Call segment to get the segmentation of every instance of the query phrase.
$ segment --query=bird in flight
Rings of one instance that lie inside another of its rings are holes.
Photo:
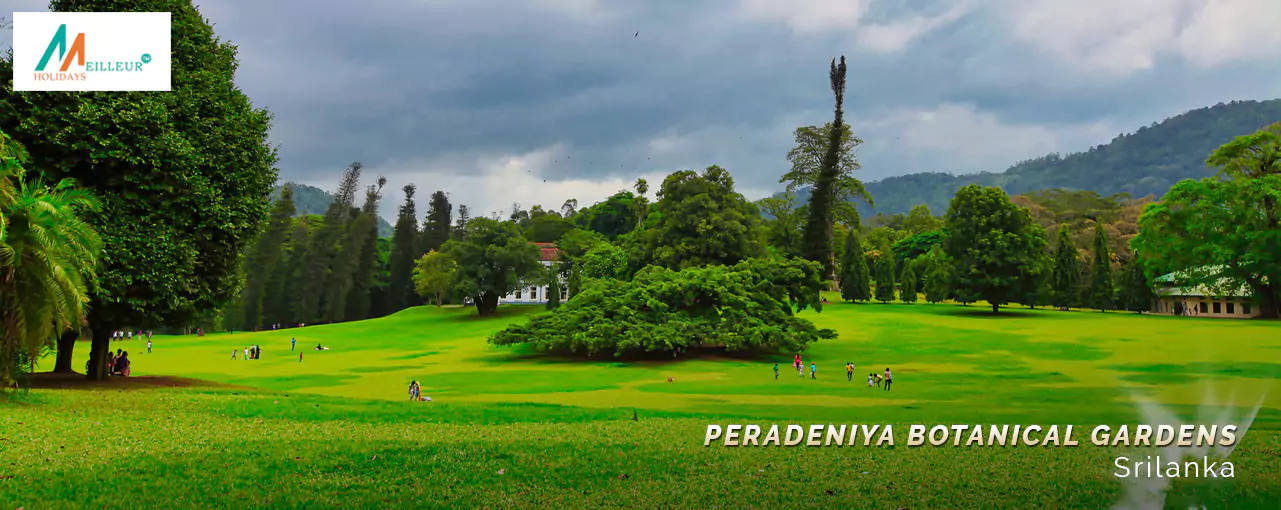
[[[639,33],[639,31],[638,31],[634,34],[634,38],[638,37]]]

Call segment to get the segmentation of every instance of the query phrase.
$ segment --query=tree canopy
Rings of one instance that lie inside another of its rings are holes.
[[[654,208],[658,218],[656,224],[642,232],[640,241],[651,263],[673,269],[679,269],[706,265],[735,264],[745,259],[763,254],[764,249],[761,238],[759,213],[755,206],[734,190],[734,181],[727,171],[717,166],[710,166],[701,173],[688,170],[672,173],[663,182]]]
[[[499,298],[510,293],[526,281],[532,281],[542,266],[539,261],[541,250],[522,236],[518,227],[512,222],[501,222],[487,218],[474,218],[467,223],[462,240],[450,240],[443,248],[443,253],[448,254],[457,264],[457,269],[454,288],[459,294],[470,297],[481,315],[487,315],[496,312]]]
[[[190,0],[54,0],[49,7],[54,12],[171,12],[173,43],[171,92],[95,93],[38,93],[0,89],[0,128],[28,149],[31,167],[55,179],[73,178],[102,202],[101,210],[87,219],[103,239],[102,267],[91,291],[90,324],[94,335],[90,377],[103,377],[110,332],[125,326],[184,325],[236,298],[242,285],[238,269],[244,252],[266,222],[269,199],[276,176],[276,150],[267,142],[271,117],[265,110],[255,107],[233,81],[237,65],[235,46],[218,38]],[[0,57],[0,76],[12,75],[12,60]]]
[[[1045,256],[1046,241],[1044,231],[1033,222],[1027,210],[1014,205],[1003,190],[970,185],[958,191],[945,217],[945,229],[948,234],[943,244],[944,250],[953,263],[954,277],[954,291],[962,302],[986,301],[996,313],[1000,306],[1017,300],[1028,293],[1029,287],[1035,284],[1037,273],[1043,269],[1040,259]]]
[[[817,328],[810,321],[797,317],[794,311],[819,306],[820,277],[817,264],[797,259],[786,261],[751,259],[732,266],[719,265],[687,268],[676,271],[651,265],[627,282],[597,280],[550,314],[533,317],[528,323],[510,326],[494,335],[489,342],[498,345],[529,344],[539,351],[593,355],[607,353],[618,357],[657,353],[675,354],[698,348],[723,349],[732,352],[798,352],[816,340],[835,337],[835,331]]]

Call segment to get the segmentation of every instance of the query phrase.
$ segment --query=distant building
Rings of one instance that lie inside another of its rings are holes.
[[[549,300],[550,287],[545,285],[532,285],[519,288],[509,294],[499,298],[499,304],[546,304]],[[533,243],[540,249],[540,262],[546,267],[552,266],[560,252],[554,243]],[[560,301],[565,302],[568,297],[568,288],[562,277],[560,288]]]
[[[1186,271],[1180,271],[1155,278],[1155,298],[1152,312],[1156,314],[1193,316],[1217,318],[1251,318],[1261,316],[1260,312],[1253,302],[1251,290],[1246,286],[1233,286],[1227,278],[1221,278],[1213,289],[1203,285],[1186,285]],[[1215,271],[1216,267],[1207,267],[1206,270]]]

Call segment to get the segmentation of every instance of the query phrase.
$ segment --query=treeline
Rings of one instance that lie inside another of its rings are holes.
[[[362,203],[357,203],[362,168],[359,162],[348,167],[324,214],[299,215],[295,185],[284,185],[272,207],[266,227],[247,254],[243,266],[243,289],[238,300],[227,308],[204,317],[199,326],[207,330],[256,330],[367,319],[382,316],[425,303],[459,303],[474,296],[448,285],[415,282],[415,272],[429,253],[443,251],[448,240],[462,241],[473,218],[466,204],[454,207],[447,192],[438,189],[428,198],[428,209],[420,221],[416,206],[417,186],[410,184],[403,188],[405,198],[399,209],[390,237],[378,237],[376,223],[385,179],[366,187]],[[646,212],[648,184],[641,178],[632,190],[622,190],[598,203],[580,209],[576,199],[566,200],[558,210],[547,210],[538,204],[526,209],[515,203],[505,217],[492,216],[486,219],[510,223],[522,242],[560,243],[567,257],[586,255],[586,250],[600,241],[613,241],[638,229]],[[522,275],[529,283],[543,276]],[[573,277],[567,268],[562,278]],[[314,202],[315,192],[306,194]]]

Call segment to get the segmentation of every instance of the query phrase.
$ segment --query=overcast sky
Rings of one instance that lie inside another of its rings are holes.
[[[588,205],[646,176],[654,189],[670,171],[718,164],[732,171],[741,192],[754,199],[778,190],[795,127],[830,121],[832,98],[827,78],[829,59],[844,54],[848,59],[847,120],[865,142],[860,151],[863,180],[924,171],[1001,171],[1013,163],[1054,151],[1075,152],[1189,109],[1235,100],[1281,98],[1281,0],[401,0],[212,0],[198,3],[218,34],[240,46],[238,84],[255,102],[275,114],[272,142],[280,146],[280,178],[332,189],[346,164],[361,160],[369,183],[378,173],[389,178],[382,215],[393,218],[405,183],[418,185],[420,215],[430,192],[441,188],[477,214],[509,209],[512,202],[556,208],[569,197]],[[44,0],[5,0],[16,12],[45,10]]]

